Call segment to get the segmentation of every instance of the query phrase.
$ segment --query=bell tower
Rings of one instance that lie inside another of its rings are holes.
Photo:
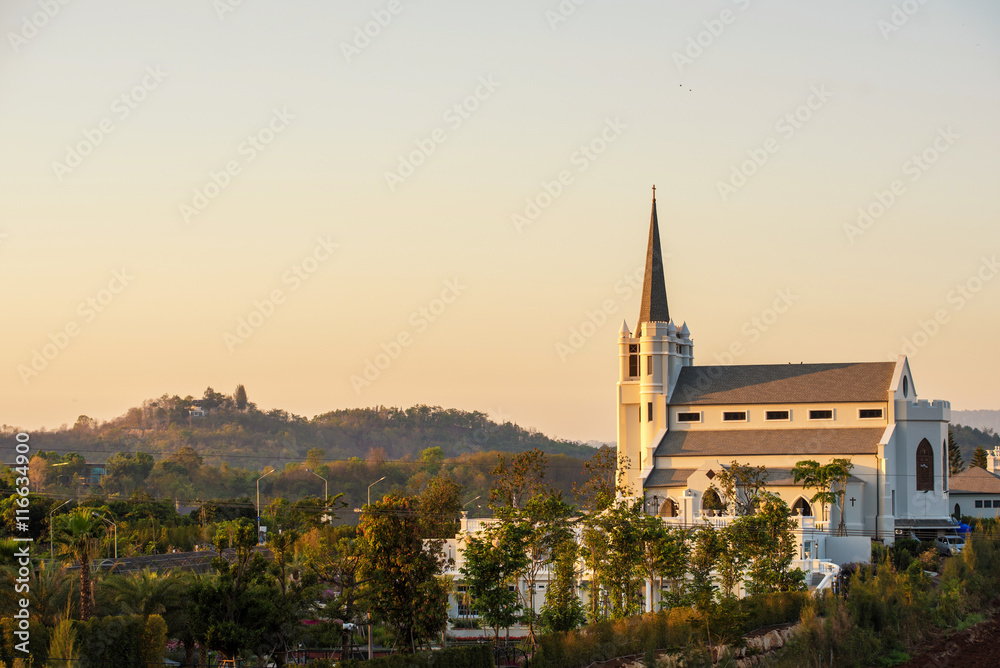
[[[643,482],[653,467],[653,452],[669,426],[667,401],[681,368],[693,364],[693,342],[685,322],[679,329],[670,318],[666,290],[654,187],[640,312],[634,334],[624,321],[619,332],[618,432],[619,473],[626,466],[625,479],[632,495],[641,495]]]

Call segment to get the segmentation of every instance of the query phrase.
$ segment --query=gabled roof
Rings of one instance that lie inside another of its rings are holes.
[[[662,254],[660,244],[654,187],[651,217],[640,312],[636,332],[640,330],[642,323],[649,322],[670,322],[665,283]]]
[[[740,458],[749,455],[838,455],[875,454],[885,428],[869,428],[772,429],[703,430],[697,429],[668,431],[658,445],[654,457],[675,456],[711,456]]]
[[[670,401],[672,405],[723,404],[764,404],[861,402],[887,401],[896,362],[879,363],[857,363],[758,365],[696,366],[682,367]]]
[[[953,494],[1000,494],[1000,477],[979,467],[971,466],[962,472],[950,477],[949,482],[949,491]]]

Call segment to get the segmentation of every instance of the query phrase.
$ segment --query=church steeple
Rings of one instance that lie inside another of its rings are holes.
[[[645,322],[670,322],[663,267],[663,262],[660,244],[654,186],[649,236],[646,259],[641,306],[637,329]]]

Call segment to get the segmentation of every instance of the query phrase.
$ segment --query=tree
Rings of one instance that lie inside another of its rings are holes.
[[[988,466],[988,453],[982,446],[978,446],[975,451],[969,465],[973,467],[977,467],[986,470]]]
[[[436,446],[422,450],[420,456],[421,469],[431,475],[437,475],[445,458],[442,448]]]
[[[447,625],[447,589],[438,576],[446,563],[440,541],[427,541],[426,547],[422,534],[417,501],[413,498],[392,494],[373,504],[364,506],[359,528],[359,548],[363,555],[359,576],[368,582],[365,588],[370,601],[373,617],[387,625],[394,634],[395,648],[414,652],[418,645],[440,633]]]
[[[490,492],[490,505],[494,508],[511,508],[520,509],[523,503],[542,490],[547,462],[547,456],[540,449],[534,449],[512,455],[509,462],[506,455],[501,453],[497,455],[498,461],[497,465],[491,472],[496,482]]]
[[[717,487],[726,505],[733,507],[733,514],[737,516],[749,515],[755,512],[766,485],[768,474],[767,468],[763,466],[742,465],[734,460],[728,469],[724,468],[717,473],[711,488]]]
[[[129,494],[143,484],[153,469],[155,462],[152,456],[139,450],[135,454],[124,452],[119,452],[109,458],[106,463],[106,475],[101,479],[101,484],[104,489],[111,493]]]
[[[547,632],[566,632],[577,628],[586,621],[585,609],[576,592],[579,575],[577,567],[579,548],[571,536],[555,545],[551,570],[553,576],[546,591],[545,602],[539,616],[540,626]]]
[[[573,484],[573,492],[582,508],[594,512],[603,510],[611,505],[615,501],[617,488],[616,483],[617,462],[616,449],[606,446],[599,449],[584,465],[583,475],[585,480],[581,485]]]
[[[840,510],[840,520],[837,533],[842,536],[846,534],[846,528],[843,498],[846,494],[846,485],[854,466],[849,459],[835,458],[824,466],[813,460],[799,461],[792,469],[793,480],[798,484],[802,484],[804,489],[811,488],[819,489],[810,500],[813,503],[819,502],[837,505]]]
[[[308,449],[306,455],[306,467],[310,469],[315,469],[322,465],[326,454],[324,449],[316,447]]]
[[[659,516],[652,515],[642,515],[639,520],[642,553],[641,562],[643,572],[650,584],[650,597],[647,603],[647,612],[655,612],[656,594],[662,590],[662,578],[671,579],[673,595],[671,607],[677,602],[679,583],[686,573],[689,549],[687,545],[686,534],[683,530],[667,527]]]
[[[528,638],[530,643],[534,643],[535,609],[535,595],[537,579],[542,569],[551,562],[557,546],[570,539],[572,534],[569,522],[574,508],[562,500],[561,492],[546,491],[537,494],[527,501],[523,510],[511,509],[500,509],[499,514],[501,522],[515,525],[522,538],[522,548],[526,552],[527,560],[521,572],[516,575],[524,580],[525,587],[521,595],[529,630]]]
[[[244,411],[247,407],[248,402],[247,395],[245,388],[241,383],[236,388],[234,395],[234,399],[237,410]]]
[[[245,650],[260,655],[266,654],[275,631],[284,620],[283,610],[279,606],[281,596],[268,577],[269,564],[256,550],[257,534],[255,523],[243,518],[233,521],[220,523],[213,542],[219,556],[212,561],[217,574],[215,578],[200,580],[189,590],[191,622],[196,640],[232,660]],[[233,549],[232,562],[222,557],[223,550]]]
[[[421,530],[425,539],[446,539],[454,537],[458,531],[458,518],[462,510],[462,503],[461,499],[462,487],[446,474],[442,474],[432,479],[416,499],[421,522]]]
[[[487,526],[481,533],[464,536],[464,560],[460,571],[473,607],[478,611],[484,623],[494,630],[494,642],[499,642],[499,630],[515,624],[521,607],[517,591],[518,576],[527,565],[528,558],[523,546],[523,527],[508,523],[497,523]]]
[[[949,469],[949,475],[953,476],[963,471],[965,467],[965,463],[962,456],[960,448],[956,444],[953,431],[949,428],[947,445],[948,449]]]
[[[365,601],[362,588],[368,582],[359,576],[364,555],[360,549],[356,527],[348,526],[314,528],[305,534],[300,542],[301,554],[307,569],[313,572],[317,580],[328,588],[320,588],[324,593],[324,617],[341,620],[341,656],[349,656],[351,644],[351,633],[347,625],[359,621],[365,608]]]
[[[81,507],[61,517],[60,542],[63,553],[79,563],[80,571],[80,612],[81,620],[86,621],[91,615],[93,603],[90,580],[90,563],[99,551],[100,539],[104,533],[104,527],[99,518],[95,517],[91,508]]]
[[[584,520],[584,558],[599,580],[601,588],[606,592],[611,619],[621,619],[640,612],[643,546],[641,542],[643,500],[639,498],[621,500],[609,508],[599,513],[587,516]],[[597,588],[592,586],[591,596],[596,597],[598,593]]]
[[[750,594],[770,593],[784,591],[796,591],[804,588],[804,573],[798,569],[789,569],[798,550],[794,531],[797,525],[791,516],[791,510],[784,501],[774,494],[766,493],[761,498],[758,513],[738,520],[745,528],[743,548],[748,557],[747,589]]]

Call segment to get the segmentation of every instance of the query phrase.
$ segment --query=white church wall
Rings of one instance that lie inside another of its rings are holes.
[[[831,535],[826,537],[825,544],[825,557],[838,565],[857,562],[868,563],[871,558],[871,539],[867,536],[839,536]]]
[[[692,430],[790,429],[837,429],[859,427],[873,428],[886,426],[888,419],[887,402],[842,402],[836,403],[776,404],[688,405],[670,404],[670,429],[675,431]],[[833,419],[809,420],[810,410],[834,410]],[[676,415],[682,412],[700,412],[701,418],[700,422],[679,422]],[[723,412],[747,412],[747,421],[724,421]],[[766,411],[789,411],[789,420],[766,420]],[[861,409],[882,409],[883,418],[860,418]]]

